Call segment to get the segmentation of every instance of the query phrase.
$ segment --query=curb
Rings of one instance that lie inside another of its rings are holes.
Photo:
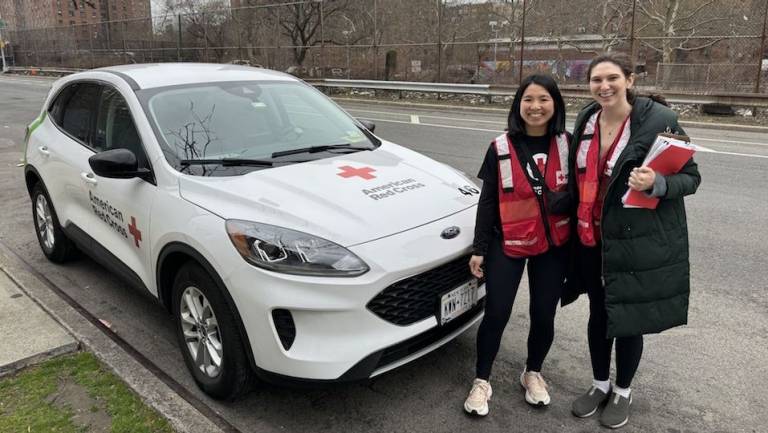
[[[225,432],[135,359],[58,295],[29,269],[29,265],[23,262],[4,244],[0,242],[0,269],[31,299],[68,332],[85,348],[111,369],[145,403],[167,419],[172,428],[179,432],[220,433]]]

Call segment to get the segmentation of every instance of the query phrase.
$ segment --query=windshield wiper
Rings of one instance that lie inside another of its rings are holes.
[[[346,144],[323,145],[313,146],[282,151],[272,153],[271,158],[277,158],[283,156],[305,153],[314,153],[332,150],[350,150],[354,151],[373,150],[375,147],[363,146],[352,146],[351,144],[345,143]]]
[[[233,166],[246,166],[269,167],[273,166],[274,162],[270,160],[251,159],[233,158],[223,158],[219,159],[184,159],[179,162],[182,166],[199,165],[212,165]]]

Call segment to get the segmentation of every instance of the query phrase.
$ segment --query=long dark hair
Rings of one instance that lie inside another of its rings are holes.
[[[588,82],[591,78],[591,73],[594,67],[601,63],[607,62],[616,65],[622,72],[625,78],[629,78],[633,74],[634,66],[629,56],[623,53],[603,53],[593,58],[588,67],[587,76]],[[638,94],[633,88],[628,88],[626,93],[627,101],[633,105]],[[666,106],[669,105],[664,97],[658,94],[649,94],[644,96],[646,96],[653,100]]]
[[[551,136],[563,133],[565,130],[565,104],[555,80],[551,76],[543,74],[533,74],[524,78],[517,90],[508,116],[508,134],[512,138],[526,134],[525,123],[520,113],[521,102],[525,90],[532,84],[536,84],[541,86],[551,95],[554,105],[554,113],[547,126],[547,134]]]

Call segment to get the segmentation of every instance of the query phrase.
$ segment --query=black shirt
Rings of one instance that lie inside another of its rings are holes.
[[[498,182],[499,182],[498,159],[494,144],[490,144],[478,175],[483,182],[477,210],[475,233],[473,245],[473,255],[486,256],[489,242],[501,236],[500,222]],[[529,178],[533,178],[533,173],[528,167],[522,152],[518,150],[520,143],[525,143],[533,159],[537,164],[542,175],[544,174],[551,140],[551,135],[535,137],[524,135],[514,140],[513,145],[519,160],[526,167],[525,171]]]

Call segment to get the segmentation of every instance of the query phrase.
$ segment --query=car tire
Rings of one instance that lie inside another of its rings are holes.
[[[63,263],[76,257],[77,249],[70,239],[66,236],[60,224],[55,210],[49,196],[42,183],[38,182],[34,186],[31,193],[33,218],[36,234],[41,248],[46,257],[51,261],[57,263]]]
[[[198,386],[211,397],[222,400],[234,400],[248,392],[255,381],[255,375],[250,367],[235,315],[213,278],[200,266],[192,261],[180,267],[173,284],[173,312],[177,337],[186,364]]]

